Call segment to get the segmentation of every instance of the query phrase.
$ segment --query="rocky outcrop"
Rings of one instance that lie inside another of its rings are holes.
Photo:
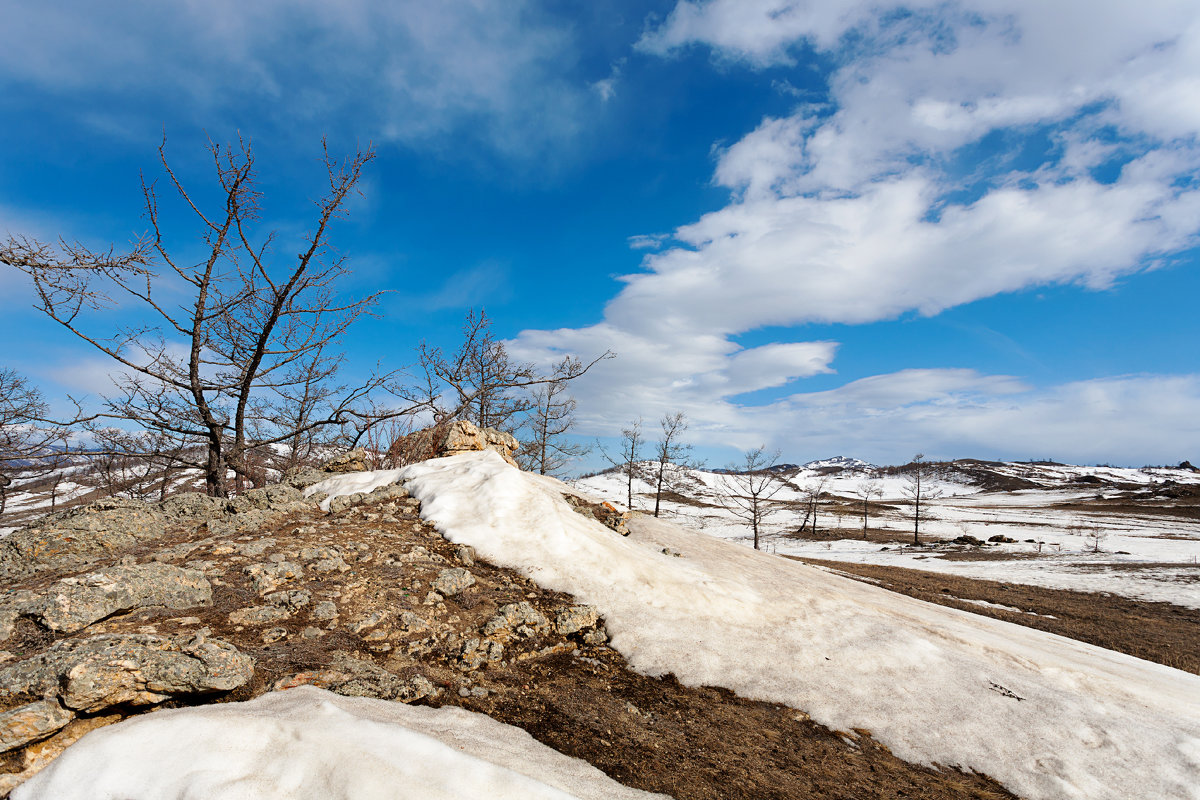
[[[509,463],[516,467],[514,456],[520,446],[518,440],[510,434],[491,428],[480,428],[467,420],[455,420],[415,432],[396,441],[389,450],[389,458],[397,463],[413,463],[463,452],[490,450],[498,453]]]
[[[344,473],[365,471],[369,469],[367,451],[361,448],[356,448],[346,453],[336,456],[322,465],[321,470],[326,473]]]
[[[106,561],[110,561],[144,543],[163,538],[173,532],[202,525],[213,535],[224,536],[247,530],[257,530],[285,515],[311,509],[319,498],[308,499],[294,486],[281,484],[251,490],[232,499],[211,498],[199,493],[182,493],[157,504],[118,498],[107,498],[92,504],[48,515],[0,540],[0,579],[12,579],[47,571],[82,570]]]
[[[631,515],[627,512],[621,512],[609,502],[591,502],[576,495],[564,494],[563,498],[577,513],[597,521],[614,531],[623,536],[628,536],[630,532],[627,525]]]
[[[51,585],[44,593],[35,598],[25,595],[0,607],[0,640],[6,639],[11,632],[11,622],[6,627],[1,620],[23,616],[32,618],[50,631],[72,633],[82,630],[95,622],[122,611],[149,606],[159,606],[181,610],[211,603],[211,586],[202,573],[161,563],[150,563],[140,565],[120,566],[80,576],[65,578]]]

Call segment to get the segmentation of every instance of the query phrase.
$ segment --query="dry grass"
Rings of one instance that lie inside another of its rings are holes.
[[[1074,592],[931,573],[907,568],[796,558],[808,563],[871,579],[872,584],[919,599],[1042,630],[1200,675],[1200,611],[1168,603],[1138,601],[1108,594]],[[1017,608],[1029,613],[1014,612],[975,605],[962,600],[979,600]]]

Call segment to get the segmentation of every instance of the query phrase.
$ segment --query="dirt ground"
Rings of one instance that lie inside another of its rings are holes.
[[[807,563],[836,570],[851,577],[867,578],[871,583],[909,596],[1057,634],[1200,675],[1200,611],[1172,604],[1138,601],[1108,594],[1075,592],[953,576],[900,567],[870,565],[805,558],[795,558]],[[1010,611],[968,603],[963,600],[978,600],[1019,609]]]

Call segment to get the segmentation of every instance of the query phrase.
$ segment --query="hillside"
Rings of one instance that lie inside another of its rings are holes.
[[[922,601],[708,534],[638,514],[626,521],[559,481],[519,472],[492,452],[465,453],[389,471],[305,474],[227,502],[184,493],[159,504],[111,500],[53,515],[2,540],[0,566],[8,587],[0,602],[0,741],[5,746],[1,787],[15,798],[173,797],[459,797],[636,797],[646,791],[678,798],[897,797],[1194,797],[1200,763],[1191,749],[1200,738],[1200,677],[1067,639]]]

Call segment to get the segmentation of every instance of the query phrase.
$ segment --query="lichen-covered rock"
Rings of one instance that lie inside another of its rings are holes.
[[[64,708],[55,700],[41,700],[15,708],[0,714],[0,752],[4,752],[47,737],[66,726],[75,717],[74,713]]]
[[[311,602],[312,596],[311,592],[307,590],[285,590],[268,594],[264,598],[271,604],[294,612],[307,605]]]
[[[201,520],[224,515],[226,511],[226,500],[222,498],[210,497],[200,492],[188,492],[173,495],[158,505],[167,516],[175,517],[192,518]]]
[[[45,627],[56,632],[73,633],[81,630],[95,622],[122,611],[149,606],[161,606],[173,609],[183,609],[209,604],[212,597],[211,585],[203,573],[163,563],[152,562],[145,564],[114,567],[88,574],[64,579],[52,584],[39,599],[24,606],[21,612],[36,619]]]
[[[499,608],[496,614],[486,622],[481,631],[484,636],[505,638],[514,635],[528,637],[549,632],[550,624],[546,617],[527,601],[505,605]]]
[[[586,629],[595,627],[600,617],[598,610],[592,606],[584,605],[574,605],[558,611],[555,620],[555,630],[562,635],[568,635]]]
[[[465,568],[449,568],[441,570],[432,585],[434,590],[444,596],[453,596],[475,584],[475,577]]]
[[[115,498],[108,498],[92,504],[48,515],[0,540],[0,578],[9,578],[51,570],[84,568],[101,560],[110,559],[141,541],[163,536],[168,518],[160,509],[142,502]]]
[[[327,473],[342,473],[364,471],[368,469],[367,459],[368,455],[364,449],[357,448],[335,457],[322,465],[321,470]]]
[[[267,605],[242,608],[232,612],[229,616],[229,622],[234,625],[265,625],[281,621],[290,618],[293,612],[286,608],[275,605]]]
[[[629,512],[621,512],[609,502],[591,502],[575,495],[564,494],[563,498],[577,513],[595,520],[623,536],[628,536],[630,532],[627,523],[631,516]]]
[[[298,563],[286,561],[249,564],[243,569],[244,573],[250,576],[252,585],[261,596],[279,589],[286,582],[303,576],[304,568]]]
[[[253,661],[228,643],[199,635],[171,637],[142,634],[109,634],[89,638],[58,641],[44,652],[0,670],[0,695],[54,697],[70,710],[91,713],[117,705],[144,705],[158,703],[172,697],[232,690],[248,682],[253,675]]]
[[[465,671],[474,671],[489,663],[499,662],[503,657],[504,648],[501,643],[491,639],[470,638],[464,642],[458,658],[458,667]]]

